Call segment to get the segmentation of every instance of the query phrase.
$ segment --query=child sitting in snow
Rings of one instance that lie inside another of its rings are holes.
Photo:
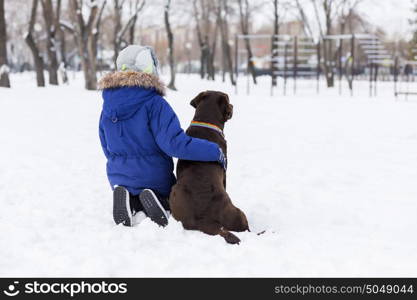
[[[175,183],[176,179],[173,173],[173,162],[172,157],[188,160],[203,161],[217,161],[225,167],[226,163],[224,154],[217,144],[204,140],[187,136],[181,128],[177,116],[164,98],[165,90],[164,84],[160,80],[157,73],[158,61],[151,47],[131,45],[120,52],[116,62],[117,70],[104,76],[99,82],[99,87],[103,90],[102,95],[104,102],[99,124],[99,134],[102,147],[107,160],[107,175],[113,191],[113,217],[116,224],[122,224],[126,226],[133,226],[148,216],[155,222],[162,226],[167,226],[169,205],[167,201],[171,188]]]

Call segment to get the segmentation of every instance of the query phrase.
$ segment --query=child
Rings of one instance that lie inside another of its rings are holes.
[[[167,201],[171,188],[175,183],[176,179],[173,173],[173,162],[172,157],[188,160],[203,161],[218,161],[225,169],[226,163],[226,158],[217,144],[204,140],[187,136],[181,128],[177,116],[163,97],[165,93],[165,87],[158,77],[158,61],[151,47],[131,45],[120,52],[116,62],[117,70],[104,76],[99,82],[99,87],[103,90],[102,95],[104,102],[99,124],[99,134],[102,147],[107,160],[107,175],[113,191],[113,216],[115,223],[130,226],[140,222],[145,216],[149,216],[151,220],[162,226],[167,226],[169,205]]]

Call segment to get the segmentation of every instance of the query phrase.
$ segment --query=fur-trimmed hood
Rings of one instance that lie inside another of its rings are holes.
[[[165,86],[163,82],[155,75],[142,72],[130,71],[115,71],[107,74],[100,79],[98,83],[98,86],[100,90],[106,89],[124,87],[141,87],[147,89],[154,88],[160,96],[165,96]]]

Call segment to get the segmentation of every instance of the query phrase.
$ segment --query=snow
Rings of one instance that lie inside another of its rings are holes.
[[[34,25],[34,29],[37,33],[38,32],[42,31],[42,25],[39,23],[35,23]]]
[[[237,234],[243,242],[238,246],[226,244],[222,238],[184,230],[180,224],[171,218],[168,228],[159,228],[147,219],[134,228],[113,225],[111,192],[105,174],[105,161],[99,145],[97,126],[101,103],[99,92],[84,91],[81,73],[67,86],[36,88],[34,74],[11,75],[13,89],[0,89],[0,146],[0,199],[2,207],[0,218],[0,276],[14,277],[21,276],[240,276],[417,276],[417,183],[417,98],[395,100],[391,83],[379,83],[379,98],[368,98],[368,82],[355,82],[355,97],[337,96],[337,88],[329,91],[322,87],[319,96],[315,91],[315,82],[303,81],[298,82],[299,95],[283,97],[277,89],[274,97],[270,97],[269,78],[261,78],[259,87],[252,88],[250,97],[245,92],[246,81],[240,78],[239,95],[235,95],[232,88],[220,82],[199,81],[198,76],[177,75],[177,92],[169,92],[167,97],[186,128],[194,113],[189,101],[200,91],[208,89],[222,90],[229,93],[235,108],[232,120],[226,124],[225,131],[229,147],[228,192],[233,202],[247,214],[252,232]],[[289,80],[288,95],[293,90]],[[256,236],[260,230],[266,230],[265,234]]]
[[[73,31],[75,30],[73,24],[64,20],[60,20],[60,24],[65,27],[68,28]],[[78,14],[78,11],[77,12]]]
[[[10,72],[10,69],[8,65],[4,64],[0,66],[0,76],[3,76],[1,75],[6,74]]]
[[[90,8],[97,7],[99,5],[99,1],[97,0],[88,0],[90,1],[86,1],[88,2],[86,3],[88,7],[92,7]]]

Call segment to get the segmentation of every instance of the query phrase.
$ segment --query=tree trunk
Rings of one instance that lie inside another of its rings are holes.
[[[329,40],[327,44],[327,48],[325,44],[324,46],[324,50],[325,68],[324,67],[327,86],[328,87],[334,87],[334,73],[332,56],[333,50],[333,45],[332,40]],[[332,33],[332,5],[333,0],[325,0],[323,3],[323,8],[325,16],[326,31],[326,35],[331,35]]]
[[[105,6],[106,6],[106,0],[102,2],[102,5],[97,17],[97,19],[92,32],[92,48],[95,51],[91,54],[94,59],[97,60],[98,51],[98,47],[100,35],[101,23],[102,18]],[[96,71],[101,71],[100,65],[99,67],[97,67],[97,63],[96,61],[95,66]]]
[[[164,16],[165,26],[167,34],[168,41],[169,59],[168,57],[170,69],[170,81],[167,87],[173,90],[177,90],[175,86],[175,78],[176,74],[174,56],[174,39],[169,19],[169,15],[171,0],[166,0],[166,3],[164,12]]]
[[[225,82],[226,80],[226,55],[225,50],[223,45],[223,41],[222,44],[222,49],[221,47],[222,51],[222,82]]]
[[[214,63],[215,61],[215,57],[217,45],[217,40],[218,24],[216,24],[215,31],[213,37],[212,46],[211,44],[211,49],[209,49],[209,53],[207,65],[209,79],[214,80],[215,80],[215,72],[216,72]]]
[[[137,16],[136,16],[133,18],[132,25],[129,30],[129,44],[132,45],[134,44],[135,40],[135,29],[137,20]]]
[[[35,40],[33,36],[33,30],[35,22],[36,22],[37,10],[39,0],[33,0],[32,7],[31,15],[28,32],[25,40],[32,53],[35,68],[37,83],[37,87],[45,87],[44,68],[44,64],[43,59],[37,46]]]
[[[323,50],[324,66],[324,70],[327,86],[328,87],[334,87],[334,75],[332,61],[331,57],[333,56],[331,55],[332,49],[332,40],[324,40],[323,45]]]
[[[242,34],[247,35],[249,34],[249,23],[250,9],[248,0],[238,0],[240,17],[241,30]],[[248,60],[247,63],[248,72],[251,73],[253,80],[254,84],[258,83],[257,82],[255,68],[253,60],[253,55],[252,50],[249,39],[244,39],[244,42],[247,53]],[[245,1],[245,4],[243,5],[242,1]]]
[[[219,7],[218,16],[218,20],[221,34],[222,46],[222,51],[224,58],[224,64],[225,64],[224,68],[226,68],[228,73],[229,73],[230,79],[231,84],[233,85],[237,84],[235,82],[233,68],[233,63],[231,49],[229,42],[229,34],[228,27],[229,27],[227,19],[227,11],[228,9],[227,0],[220,0]],[[222,12],[223,9],[223,14]]]
[[[278,0],[273,0],[274,10],[274,16],[273,33],[274,35],[271,41],[272,41],[271,50],[272,48],[271,63],[271,70],[272,86],[277,86],[277,81],[278,63],[277,59],[278,55],[278,39],[277,35],[279,34],[279,21]]]
[[[205,75],[206,48],[207,48],[204,42],[202,31],[200,23],[201,19],[199,13],[199,11],[197,5],[197,0],[193,0],[193,10],[195,18],[196,25],[196,29],[198,41],[200,48],[200,75],[201,79],[204,79]]]
[[[7,41],[6,24],[5,19],[4,0],[0,0],[0,87],[10,87],[9,72],[9,68],[7,64],[7,46],[6,48]]]
[[[37,46],[33,36],[33,30],[35,22],[36,22],[37,10],[39,0],[33,0],[32,7],[31,15],[28,32],[25,40],[32,53],[36,73],[37,85],[39,87],[45,87],[44,68],[44,64],[43,59],[40,54],[40,52]]]
[[[57,43],[55,38],[56,32],[55,24],[57,23],[55,20],[55,15],[53,9],[52,0],[40,0],[43,8],[43,13],[46,29],[47,37],[47,41],[46,45],[47,49],[48,61],[49,83],[52,85],[58,85],[58,66],[59,68],[57,57]]]
[[[300,21],[301,21],[303,26],[303,30],[306,36],[312,38],[310,39],[314,39],[313,31],[312,30],[304,9],[302,5],[300,4],[299,0],[296,0],[296,4],[300,17]]]
[[[245,45],[248,56],[248,63],[247,61],[248,68],[248,72],[251,73],[253,80],[254,84],[257,84],[256,73],[255,66],[253,60],[253,55],[252,50],[250,45],[250,41],[247,39],[245,39]]]
[[[130,45],[133,45],[135,41],[135,29],[138,17],[137,18],[137,14],[134,14],[132,21],[132,23],[129,29],[129,34],[128,41]],[[130,11],[132,15],[134,9],[136,10],[139,4],[139,0],[136,0],[136,8],[133,8],[133,2],[130,2]]]
[[[59,40],[59,47],[60,61],[58,69],[61,75],[63,83],[68,83],[67,67],[66,50],[65,33],[60,24],[61,8],[61,0],[57,0],[56,11],[55,25],[56,34]]]
[[[121,22],[121,14],[123,3],[119,4],[119,0],[114,0],[114,26],[113,47],[113,53],[114,51],[113,58],[114,66],[115,70],[117,69],[116,62],[119,52],[119,46],[120,48],[119,39],[119,34],[121,30],[122,25]]]
[[[28,34],[25,39],[26,42],[32,53],[33,57],[36,75],[37,82],[37,86],[40,87],[45,87],[45,81],[44,74],[43,69],[44,71],[44,65],[43,60],[36,45],[36,43],[33,38],[32,33],[28,33]]]
[[[81,4],[83,3],[76,0],[71,0],[70,8],[73,21],[76,24],[74,33],[83,71],[85,80],[85,88],[88,90],[96,90],[97,84],[97,74],[96,76],[97,66],[96,58],[97,50],[97,45],[95,33],[98,29],[100,22],[101,13],[97,6],[90,6],[90,14],[86,23],[81,12],[82,9]],[[104,0],[102,8],[103,9],[106,2]]]
[[[201,79],[203,79],[205,78],[206,70],[207,62],[206,64],[207,56],[207,47],[204,43],[201,45],[200,60],[200,75]]]
[[[136,0],[134,10],[132,14],[124,26],[122,23],[122,12],[125,2],[124,0],[114,0],[114,16],[115,20],[114,25],[114,30],[113,43],[114,53],[113,58],[115,65],[116,69],[116,60],[120,50],[124,47],[123,43],[124,41],[126,45],[126,40],[123,39],[126,33],[129,33],[128,39],[133,45],[134,35],[134,29],[137,19],[139,13],[143,8],[147,0]],[[129,3],[132,5],[132,2]]]

